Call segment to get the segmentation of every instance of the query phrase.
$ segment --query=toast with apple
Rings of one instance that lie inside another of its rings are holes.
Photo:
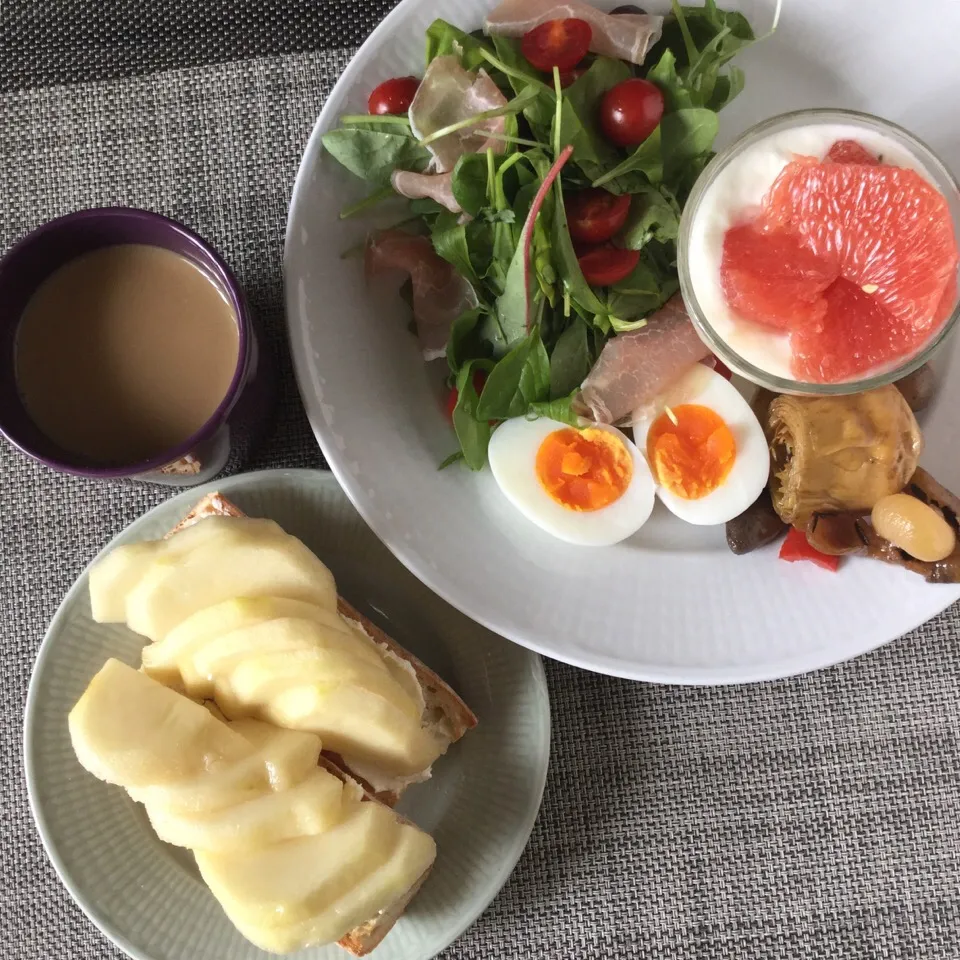
[[[113,658],[95,676],[67,718],[73,749],[82,766],[100,779],[123,788],[144,807],[159,838],[192,851],[203,878],[239,932],[261,948],[278,954],[333,940],[359,957],[374,949],[399,918],[432,869],[436,845],[426,833],[369,794],[320,753],[321,741],[314,733],[278,729],[257,720],[226,721],[215,708],[206,707]]]
[[[389,657],[398,659],[408,666],[422,693],[424,705],[422,723],[444,742],[441,753],[477,724],[477,718],[455,691],[433,671],[394,640],[341,596],[337,596],[336,605],[340,616],[356,627]],[[351,763],[338,752],[325,749],[324,756],[343,769],[378,800],[391,806],[396,803],[407,784],[426,778],[419,775],[407,778],[379,778],[370,770]],[[204,496],[168,535],[173,535],[207,518],[216,517],[244,518],[244,513],[220,493],[216,492]]]

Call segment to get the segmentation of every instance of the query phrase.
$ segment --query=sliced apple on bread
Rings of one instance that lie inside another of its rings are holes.
[[[196,699],[212,698],[227,719],[256,718],[287,728],[315,733],[322,739],[326,754],[384,802],[393,804],[407,785],[428,778],[433,762],[477,722],[471,711],[446,683],[338,596],[330,570],[299,541],[270,520],[249,518],[217,493],[206,497],[166,539],[118,547],[92,568],[90,576],[91,607],[96,620],[124,622],[153,642],[143,649],[143,670],[152,677]]]

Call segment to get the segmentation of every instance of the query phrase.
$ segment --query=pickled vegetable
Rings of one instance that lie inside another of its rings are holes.
[[[765,423],[773,461],[770,485],[773,505],[783,522],[804,528],[815,513],[868,512],[879,499],[902,490],[915,471],[922,448],[922,436],[911,409],[897,388],[891,385],[855,395],[830,397],[780,395],[771,401]]]

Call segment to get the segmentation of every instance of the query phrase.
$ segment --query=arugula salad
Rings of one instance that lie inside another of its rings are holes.
[[[491,435],[501,421],[534,415],[574,426],[578,421],[578,392],[610,341],[642,328],[678,292],[677,238],[680,213],[695,180],[712,157],[720,110],[743,90],[744,74],[729,61],[755,38],[743,15],[722,10],[711,0],[698,7],[674,3],[667,17],[652,16],[633,6],[602,13],[577,0],[507,0],[489,15],[483,30],[468,32],[439,19],[426,31],[426,68],[423,78],[394,78],[370,92],[370,114],[347,116],[322,139],[328,154],[371,186],[367,198],[340,213],[354,217],[399,194],[408,198],[406,215],[395,229],[370,236],[367,266],[406,270],[416,326],[426,358],[444,356],[449,367],[450,413],[460,449],[443,464],[461,461],[476,471],[486,464]]]

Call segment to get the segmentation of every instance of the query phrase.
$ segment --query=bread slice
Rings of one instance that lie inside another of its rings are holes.
[[[379,646],[411,666],[423,692],[425,704],[424,721],[440,732],[447,746],[459,740],[466,732],[477,724],[477,718],[451,687],[417,658],[397,643],[375,624],[358,611],[341,596],[338,600],[338,610],[342,617],[355,623]],[[167,536],[172,535],[182,529],[210,516],[245,516],[242,511],[217,491],[204,497]],[[337,753],[325,751],[325,756],[345,771],[379,801],[391,806],[397,802],[407,784],[399,783],[379,790],[350,768]]]
[[[423,691],[425,706],[425,716],[428,722],[437,723],[446,735],[449,744],[456,742],[477,723],[477,718],[451,687],[417,658],[407,651],[342,597],[338,597],[338,610],[343,617],[356,623],[376,643],[411,665]],[[410,888],[402,893],[394,903],[366,922],[350,931],[339,941],[339,945],[356,956],[364,956],[377,947],[400,917],[429,875],[429,868]],[[377,792],[371,785],[351,771],[337,753],[325,751],[320,760],[321,765],[345,782],[354,782],[363,792],[364,801],[394,806],[404,787]],[[204,497],[167,536],[210,516],[244,516],[242,511],[216,491]],[[395,815],[405,823],[412,823],[400,814]]]

